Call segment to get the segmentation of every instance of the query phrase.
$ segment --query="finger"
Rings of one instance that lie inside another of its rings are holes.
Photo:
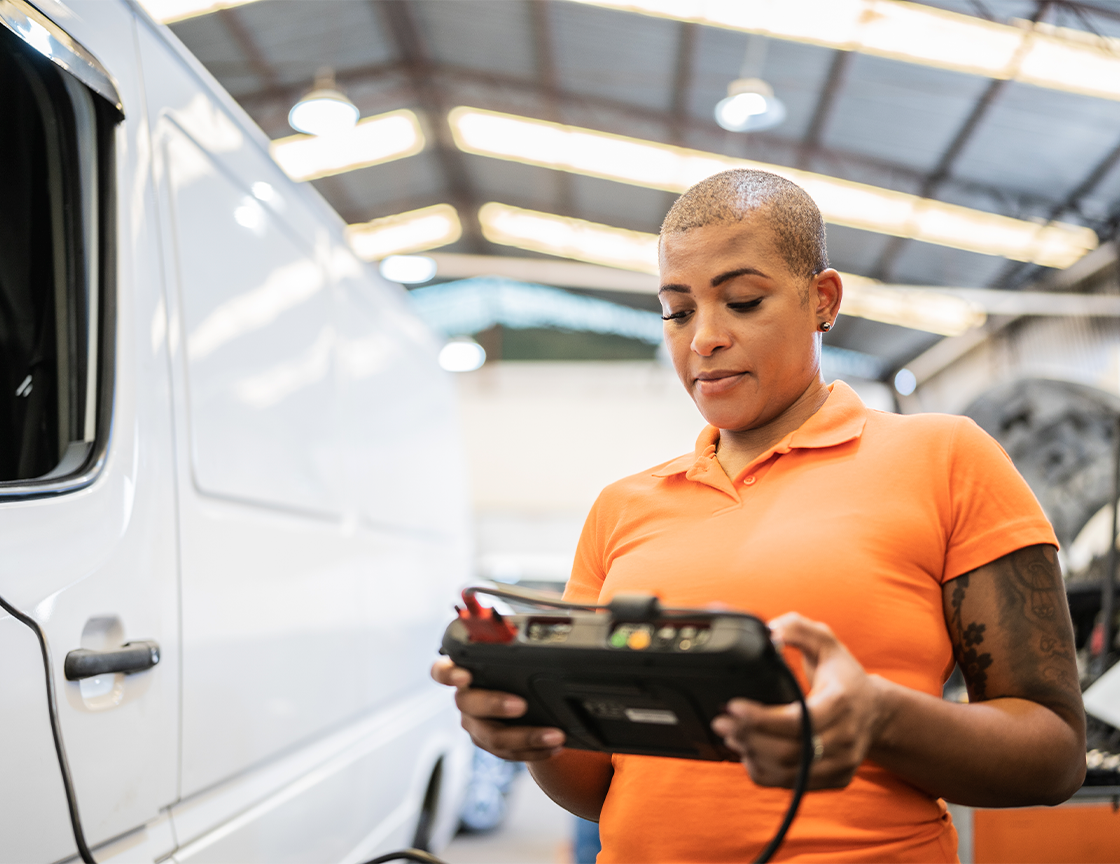
[[[794,738],[800,736],[801,726],[801,708],[796,702],[785,705],[765,705],[744,699],[732,699],[725,708],[724,715],[751,732],[759,732],[784,737]]]
[[[743,738],[728,737],[723,740],[727,747],[741,756],[745,762],[749,761],[768,766],[772,769],[791,770],[799,766],[802,756],[802,747],[800,741],[782,737],[753,734]]]
[[[470,686],[471,680],[471,673],[467,670],[457,666],[448,658],[441,658],[434,663],[431,669],[431,677],[439,683],[459,689],[463,689]]]
[[[522,716],[527,711],[527,702],[520,697],[502,692],[469,688],[459,690],[455,697],[456,705],[463,714],[479,718],[514,718]]]
[[[505,759],[520,761],[538,761],[556,755],[563,747],[565,736],[561,730],[547,727],[508,727],[496,722],[471,717],[464,715],[462,724],[473,740],[479,747]]]
[[[819,660],[821,653],[837,645],[838,641],[829,627],[825,624],[811,620],[795,612],[791,612],[774,619],[769,623],[772,638],[786,645],[800,650],[807,660],[815,665]]]

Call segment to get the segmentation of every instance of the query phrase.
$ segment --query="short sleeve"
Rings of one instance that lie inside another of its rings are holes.
[[[942,582],[948,581],[1024,547],[1040,544],[1058,545],[1055,534],[1038,501],[1001,446],[970,419],[961,417],[955,428],[950,449],[949,482],[950,530],[946,552]]]
[[[591,509],[585,522],[576,551],[571,575],[564,594],[564,599],[573,602],[597,604],[606,575],[603,563],[605,558],[599,522],[603,515],[602,494]]]

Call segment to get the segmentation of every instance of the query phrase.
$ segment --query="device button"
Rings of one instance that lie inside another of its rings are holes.
[[[643,650],[649,647],[651,643],[651,636],[648,630],[644,629],[637,629],[632,632],[627,640],[627,647],[633,650]]]
[[[612,647],[618,648],[622,648],[626,646],[629,634],[625,628],[619,628],[612,633],[609,640]]]

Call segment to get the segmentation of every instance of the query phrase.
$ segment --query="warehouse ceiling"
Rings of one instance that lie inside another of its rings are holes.
[[[319,67],[332,66],[338,83],[365,117],[405,107],[417,113],[427,144],[417,155],[311,181],[349,224],[438,204],[452,204],[463,225],[462,237],[439,251],[525,257],[533,253],[490,242],[481,234],[478,207],[490,201],[655,234],[676,193],[465,152],[453,140],[447,112],[464,105],[808,171],[1022,220],[1085,226],[1109,240],[1120,215],[1120,101],[782,38],[765,38],[719,27],[560,0],[264,0],[176,22],[170,27],[273,140],[291,135],[287,111],[310,87]],[[828,225],[831,261],[839,270],[901,284],[1022,289],[1052,273],[1039,264],[836,224]],[[1004,0],[941,0],[926,5],[1002,25],[1035,22],[1082,32],[1088,40],[1120,35],[1120,7],[1114,4]],[[715,124],[713,109],[739,74],[751,39],[766,42],[760,73],[789,111],[783,123],[765,132],[729,133]],[[849,316],[828,338],[833,345],[877,355],[894,370],[941,338],[929,333]],[[656,309],[652,296],[630,295],[625,301]]]

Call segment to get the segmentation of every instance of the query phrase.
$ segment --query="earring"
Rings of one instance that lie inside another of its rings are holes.
[[[829,322],[825,321],[827,322],[823,322],[819,325],[819,329],[823,332],[827,332],[831,330],[833,325]]]

